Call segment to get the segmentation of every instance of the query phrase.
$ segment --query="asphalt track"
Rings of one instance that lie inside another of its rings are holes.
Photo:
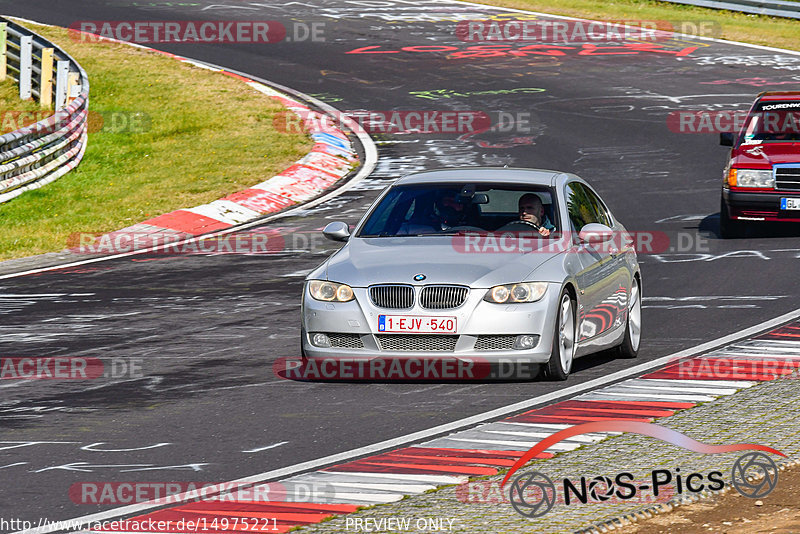
[[[0,510],[3,517],[31,520],[77,517],[105,508],[72,502],[70,485],[90,481],[224,481],[287,466],[406,434],[557,390],[564,385],[537,381],[474,383],[332,383],[287,381],[272,374],[276,358],[297,356],[300,291],[304,275],[334,249],[311,235],[330,220],[356,221],[379,189],[392,179],[410,171],[456,165],[504,165],[560,169],[577,173],[593,183],[629,230],[669,233],[672,249],[641,256],[645,301],[641,361],[650,360],[742,329],[796,308],[800,290],[795,282],[800,236],[770,229],[741,240],[721,241],[716,235],[721,173],[726,154],[714,134],[675,134],[666,125],[671,110],[745,109],[759,90],[796,87],[800,76],[800,57],[778,52],[694,39],[662,41],[660,51],[630,49],[624,54],[582,55],[580,44],[560,50],[564,55],[472,55],[441,51],[353,54],[354,49],[380,45],[379,51],[397,51],[406,46],[471,46],[454,38],[455,18],[486,19],[499,9],[449,2],[264,2],[233,0],[162,2],[30,0],[0,3],[3,13],[64,26],[83,20],[277,20],[286,24],[324,22],[326,41],[271,44],[165,44],[152,46],[266,78],[315,96],[343,110],[443,110],[530,113],[529,131],[470,135],[388,134],[378,135],[380,160],[374,175],[341,196],[299,216],[269,224],[284,231],[288,249],[280,254],[135,257],[0,282],[0,353],[4,356],[86,356],[141,366],[141,377],[84,381],[37,381],[0,383]],[[634,364],[602,358],[579,360],[568,386],[609,374]],[[675,53],[697,46],[685,57]]]

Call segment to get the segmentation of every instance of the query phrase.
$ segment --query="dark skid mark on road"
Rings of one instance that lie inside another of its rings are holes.
[[[435,110],[528,113],[532,124],[530,131],[437,135],[383,133],[376,135],[381,158],[374,174],[340,197],[299,215],[270,225],[305,237],[334,219],[355,223],[378,191],[405,172],[457,165],[508,165],[573,171],[592,181],[629,230],[684,233],[702,256],[690,261],[674,254],[641,256],[645,296],[677,298],[739,294],[777,296],[757,301],[758,307],[644,308],[643,362],[733,332],[793,309],[799,293],[795,280],[796,253],[771,250],[800,248],[798,235],[720,241],[712,222],[718,210],[720,181],[726,153],[714,135],[676,134],[666,126],[670,111],[739,106],[770,86],[797,79],[798,57],[717,43],[661,42],[671,53],[635,50],[625,55],[579,55],[586,48],[551,49],[564,55],[509,54],[525,45],[515,44],[489,57],[463,57],[471,46],[452,35],[458,19],[489,17],[497,9],[431,1],[370,8],[340,0],[305,2],[242,2],[238,0],[200,0],[190,3],[83,0],[28,0],[4,6],[9,14],[66,26],[81,20],[269,20],[328,23],[325,43],[237,44],[210,45],[164,44],[157,48],[261,76],[322,98],[343,110]],[[89,480],[229,480],[313,459],[420,430],[559,389],[565,385],[538,381],[471,384],[318,383],[283,380],[271,374],[276,358],[298,356],[299,300],[303,275],[323,261],[327,252],[296,240],[294,249],[278,255],[144,256],[2,281],[3,294],[91,294],[83,297],[0,300],[0,354],[12,356],[75,356],[142,360],[143,377],[88,383],[56,381],[1,383],[0,420],[4,440],[61,440],[133,448],[164,441],[176,445],[133,453],[106,453],[99,462],[93,454],[55,446],[3,453],[0,466],[25,462],[2,472],[12,483],[0,488],[0,507],[10,516],[65,518],[91,513],[96,507],[73,504],[66,493],[73,482]],[[164,466],[207,462],[200,473],[170,470],[131,474],[115,467],[87,473],[60,470],[32,471],[75,461],[113,464],[145,463]],[[626,368],[633,363],[601,357],[577,361],[569,386]],[[408,46],[457,47],[456,52],[401,51]],[[285,440],[289,445],[249,455],[241,452]],[[347,54],[372,45],[397,54]],[[673,53],[694,46],[700,47],[686,57]]]

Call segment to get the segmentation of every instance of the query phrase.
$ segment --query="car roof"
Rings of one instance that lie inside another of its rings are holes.
[[[794,99],[800,100],[800,91],[771,91],[767,92],[764,92],[759,95],[759,101],[773,101],[796,100]]]
[[[498,182],[547,186],[551,186],[557,176],[566,174],[560,171],[538,169],[495,167],[459,167],[418,172],[402,177],[392,185],[404,185],[437,182],[456,182],[485,183]]]

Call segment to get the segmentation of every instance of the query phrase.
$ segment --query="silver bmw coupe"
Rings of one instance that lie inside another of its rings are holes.
[[[564,381],[570,373],[574,358],[610,349],[621,357],[633,358],[638,354],[641,329],[641,277],[633,240],[588,183],[575,175],[551,170],[469,167],[421,172],[398,179],[380,195],[352,231],[346,223],[332,222],[322,231],[326,237],[346,244],[306,277],[302,300],[302,352],[304,358],[475,358],[539,364],[547,378]]]

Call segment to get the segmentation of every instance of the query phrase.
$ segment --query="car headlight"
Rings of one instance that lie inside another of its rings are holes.
[[[731,168],[729,172],[728,177],[728,185],[736,187],[767,188],[774,188],[775,183],[772,170],[736,169]]]
[[[484,298],[485,301],[496,303],[517,303],[532,302],[540,300],[544,295],[547,288],[547,283],[541,282],[521,282],[521,283],[502,285],[492,287],[487,293]]]
[[[338,283],[320,280],[311,280],[309,283],[309,290],[312,297],[316,300],[330,302],[346,302],[354,299],[354,293],[351,287],[347,285]]]

